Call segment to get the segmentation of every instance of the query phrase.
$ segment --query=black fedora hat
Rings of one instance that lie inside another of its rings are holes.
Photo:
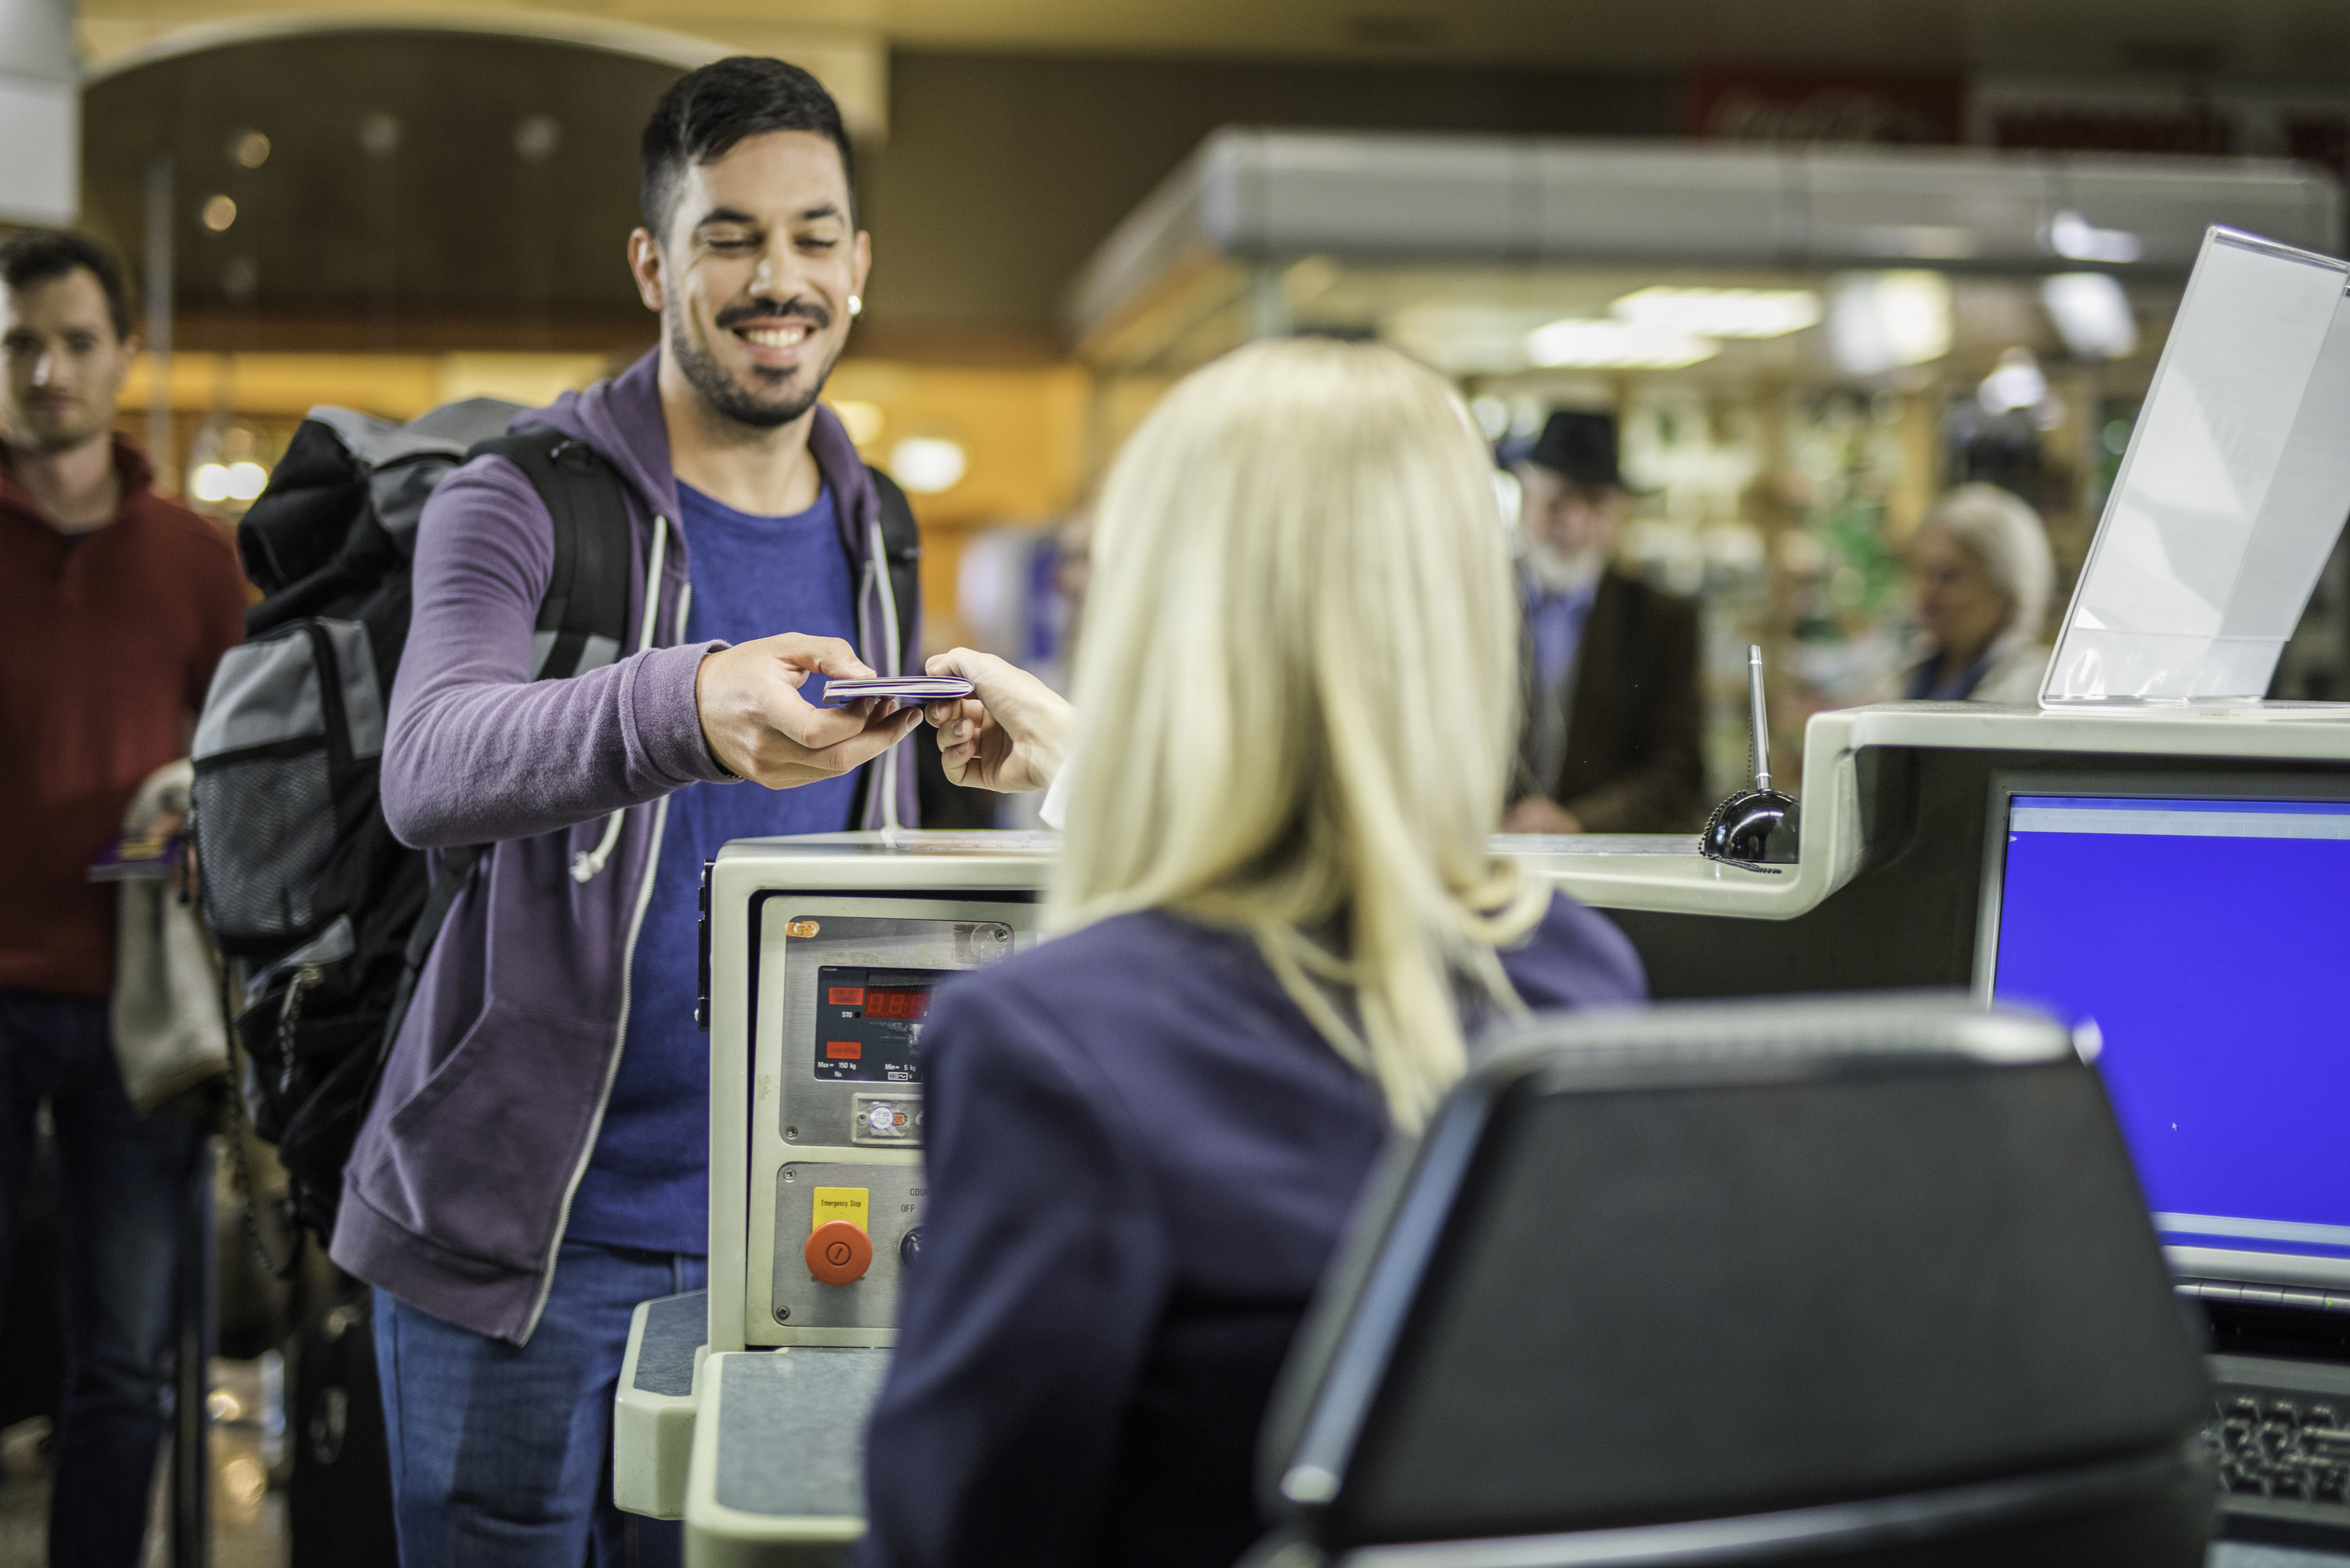
[[[1619,468],[1617,423],[1613,414],[1564,410],[1552,413],[1523,460],[1557,472],[1573,484],[1592,488],[1627,489]]]

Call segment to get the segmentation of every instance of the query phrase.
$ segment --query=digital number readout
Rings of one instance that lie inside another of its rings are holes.
[[[864,1016],[875,1019],[886,1018],[917,1020],[927,1016],[931,994],[928,989],[883,989],[868,987],[865,992]]]
[[[920,1081],[917,1046],[936,983],[955,971],[880,969],[829,965],[819,967],[815,1040],[812,1044],[812,1071],[818,1080],[914,1084]]]

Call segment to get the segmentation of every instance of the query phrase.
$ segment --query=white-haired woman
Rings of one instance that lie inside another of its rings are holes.
[[[1970,483],[1948,491],[1930,509],[1913,541],[1909,557],[1910,589],[1918,626],[1929,646],[1925,657],[1903,672],[1896,696],[1911,699],[2031,704],[2036,701],[2051,654],[2041,637],[2054,586],[2054,567],[2044,529],[2036,513],[2014,493],[1989,483]]]
[[[1638,1001],[1646,986],[1635,954],[1614,927],[1490,855],[1517,731],[1517,628],[1506,536],[1493,512],[1487,455],[1461,402],[1433,373],[1378,346],[1299,339],[1247,347],[1180,382],[1128,441],[1099,504],[1074,713],[1002,662],[958,651],[931,665],[972,672],[991,710],[942,708],[950,769],[961,781],[1033,788],[1052,778],[1066,744],[1066,846],[1048,898],[1055,940],[942,988],[925,1033],[928,1205],[921,1264],[908,1273],[893,1364],[868,1434],[869,1565],[1229,1565],[1258,1532],[1251,1466],[1262,1410],[1303,1311],[1386,1137],[1416,1127],[1464,1068],[1467,1038],[1484,1022],[1530,1008]]]

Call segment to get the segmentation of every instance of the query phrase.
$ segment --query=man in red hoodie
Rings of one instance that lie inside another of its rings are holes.
[[[30,232],[0,248],[0,1284],[42,1103],[49,1105],[57,1154],[67,1376],[56,1440],[48,1559],[53,1564],[133,1564],[140,1555],[151,1482],[168,1410],[175,1224],[197,1172],[203,1129],[194,1120],[133,1111],[113,1053],[107,1004],[114,976],[112,891],[85,874],[115,836],[133,792],[151,771],[182,755],[217,660],[243,635],[244,581],[224,531],[151,492],[149,462],[111,431],[120,388],[136,352],[119,262],[80,234]]]

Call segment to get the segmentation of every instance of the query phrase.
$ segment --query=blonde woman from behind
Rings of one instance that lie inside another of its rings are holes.
[[[901,1303],[898,1352],[869,1434],[868,1565],[1229,1564],[1257,1534],[1250,1462],[1264,1401],[1304,1308],[1378,1149],[1394,1128],[1414,1128],[1463,1068],[1477,1027],[1525,1008],[1639,1001],[1645,981],[1620,932],[1490,856],[1517,729],[1516,607],[1482,445],[1457,396],[1434,374],[1383,347],[1287,339],[1245,348],[1180,382],[1128,441],[1100,504],[1066,779],[1067,846],[1050,898],[1055,940],[942,989],[924,1038],[930,1189],[922,1257]],[[959,652],[933,664],[974,674],[985,707],[954,718],[943,738],[964,781],[1035,787],[1055,773],[1063,739],[1045,702],[1009,666]]]

